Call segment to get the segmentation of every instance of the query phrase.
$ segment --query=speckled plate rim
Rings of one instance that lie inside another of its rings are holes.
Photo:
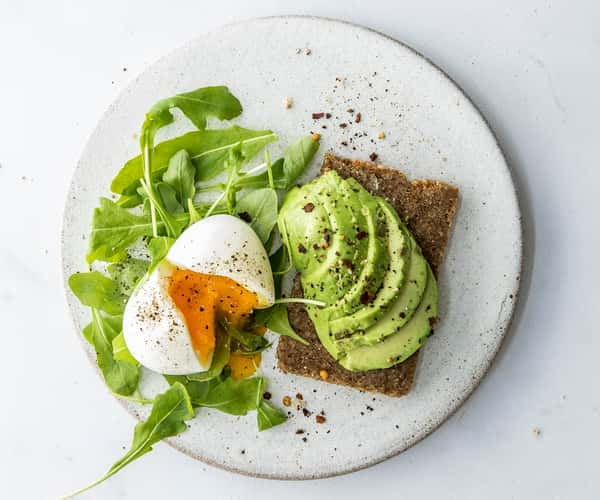
[[[241,25],[266,20],[292,20],[298,18],[343,25],[377,35],[401,46],[423,60],[452,84],[466,100],[485,125],[493,138],[496,147],[502,159],[515,196],[519,228],[517,278],[513,284],[512,292],[516,300],[512,301],[510,311],[505,321],[501,339],[497,344],[496,348],[490,355],[470,388],[459,398],[455,400],[453,407],[449,406],[446,414],[437,424],[406,440],[402,445],[386,454],[345,470],[307,475],[292,475],[251,473],[242,469],[225,465],[206,458],[185,448],[171,439],[163,440],[170,446],[186,455],[210,466],[245,476],[264,479],[296,481],[322,479],[348,474],[374,466],[396,456],[417,444],[441,427],[448,419],[454,415],[479,386],[490,368],[503,343],[504,339],[511,328],[514,315],[519,299],[520,277],[523,271],[523,243],[524,237],[521,206],[511,169],[494,130],[482,112],[460,85],[442,69],[430,59],[409,45],[375,29],[348,21],[321,16],[299,15],[283,15],[252,18],[222,25],[217,29],[209,31],[205,35],[232,26]],[[86,348],[83,337],[79,334],[76,321],[68,305],[69,289],[67,283],[69,278],[65,273],[65,227],[67,220],[68,197],[72,193],[80,163],[78,162],[73,172],[63,213],[61,232],[61,268],[67,309],[73,323],[75,332],[83,349],[99,377],[103,377],[90,351]],[[194,44],[197,39],[192,39],[185,44],[172,50],[151,64],[133,81],[125,87],[102,115],[99,122],[108,114],[114,105],[145,72],[160,61],[170,58],[172,54]],[[127,406],[123,400],[115,398],[128,413],[139,421],[139,416]],[[84,148],[88,147],[89,137]]]

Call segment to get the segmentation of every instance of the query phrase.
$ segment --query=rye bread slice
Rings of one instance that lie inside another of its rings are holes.
[[[341,158],[329,153],[324,158],[321,173],[331,170],[338,172],[343,178],[352,177],[358,181],[371,193],[382,197],[391,203],[412,232],[437,277],[442,263],[458,201],[458,188],[435,180],[419,180],[409,181],[404,174],[397,170],[380,166],[372,162]],[[346,370],[334,360],[320,343],[313,325],[304,307],[299,304],[288,304],[288,312],[291,325],[298,334],[309,341],[310,345],[306,346],[288,337],[280,337],[277,352],[279,367],[282,371],[368,391],[399,397],[409,393],[414,379],[419,351],[402,363],[390,368],[358,372]],[[302,289],[298,275],[295,276],[292,296],[302,296]]]

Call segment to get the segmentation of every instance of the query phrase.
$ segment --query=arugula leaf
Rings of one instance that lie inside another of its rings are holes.
[[[177,199],[177,193],[174,187],[169,184],[165,182],[159,182],[155,184],[155,185],[161,200],[164,207],[170,214],[183,213],[184,209]]]
[[[156,267],[166,256],[170,248],[176,240],[168,237],[157,237],[149,240],[147,244],[148,252],[151,258],[151,262],[148,268],[147,273],[151,273]]]
[[[228,334],[224,334],[222,335],[218,335],[214,353],[210,368],[209,370],[195,374],[187,375],[187,380],[200,382],[209,380],[219,376],[229,361],[230,357],[230,338]]]
[[[250,191],[239,199],[236,204],[236,215],[245,214],[249,219],[249,223],[264,244],[268,241],[270,235],[277,221],[278,203],[278,199],[276,191],[270,188],[265,188]]]
[[[206,126],[207,117],[214,117],[220,120],[229,120],[238,116],[242,111],[242,107],[238,99],[230,93],[228,88],[224,86],[214,86],[210,87],[199,88],[193,91],[176,95],[159,101],[148,111],[147,116],[152,119],[156,117],[162,122],[168,120],[165,115],[169,109],[175,107],[179,108],[190,121],[199,129],[204,129]],[[174,120],[171,114],[170,121]]]
[[[237,341],[243,349],[235,350],[241,354],[250,355],[256,354],[266,349],[270,345],[267,339],[260,335],[240,330],[224,320],[220,322],[221,327],[227,332],[227,334]]]
[[[112,341],[113,357],[115,360],[119,360],[128,362],[136,366],[140,366],[138,362],[131,354],[125,342],[123,332],[120,332]]]
[[[257,420],[258,430],[262,431],[283,423],[287,421],[287,415],[281,409],[277,408],[267,401],[262,398],[257,408]]]
[[[174,154],[183,149],[187,151],[196,170],[196,181],[204,181],[209,180],[223,171],[230,150],[241,143],[242,154],[247,159],[252,158],[267,144],[277,139],[276,134],[269,130],[252,130],[236,126],[223,129],[194,131],[160,143],[155,146],[152,157],[152,179],[159,179],[167,169],[169,160]],[[139,155],[125,163],[111,183],[111,191],[118,194],[134,195],[139,179],[143,178],[143,156]]]
[[[237,380],[230,377],[219,383],[213,383],[209,385],[205,395],[197,394],[192,398],[192,405],[197,406],[211,408],[233,415],[246,415],[248,411],[257,409],[258,399],[257,395],[262,395],[264,386],[264,379],[260,377],[255,377]]]
[[[70,289],[82,304],[109,313],[107,314],[116,315],[122,313],[127,299],[121,292],[117,283],[113,280],[108,278],[98,271],[86,272],[76,273],[70,276],[68,281]]]
[[[139,370],[137,364],[121,359],[115,359],[113,349],[113,341],[120,334],[122,321],[122,317],[109,317],[101,315],[98,309],[92,308],[92,323],[86,327],[89,332],[91,343],[96,351],[97,359],[97,363],[102,373],[107,386],[114,392],[121,395],[127,396],[131,394],[136,390],[139,379]]]
[[[238,182],[236,187],[240,189],[245,188],[255,189],[272,185],[277,189],[288,189],[292,186],[299,176],[303,174],[313,158],[319,147],[319,142],[310,136],[305,136],[295,143],[287,147],[284,153],[284,157],[279,159],[272,164],[270,170],[272,181],[269,178],[269,171],[257,175],[242,177]]]
[[[191,225],[197,222],[202,219],[202,217],[195,207],[191,198],[188,198],[187,202],[189,215],[189,225]]]
[[[302,337],[298,335],[290,325],[287,310],[284,304],[276,304],[267,309],[256,311],[254,322],[257,324],[263,324],[270,330],[280,335],[289,337],[305,345],[309,345],[309,342]]]
[[[130,450],[108,470],[105,475],[93,483],[64,497],[68,498],[77,495],[94,487],[108,479],[136,459],[151,451],[153,445],[165,438],[175,436],[187,429],[185,422],[194,417],[194,411],[188,393],[182,384],[175,382],[169,389],[155,398],[151,413],[146,421],[138,423],[135,427],[133,440]]]
[[[129,258],[124,261],[110,264],[107,267],[107,271],[111,279],[116,283],[119,290],[122,295],[129,297],[140,281],[145,275],[148,269],[149,263],[147,260]]]
[[[274,253],[269,256],[269,259],[273,275],[275,291],[275,297],[279,299],[281,295],[282,281],[283,277],[291,268],[291,263],[289,259],[289,254],[286,245],[282,244]]]
[[[277,176],[275,180],[275,185],[284,189],[290,188],[296,180],[305,170],[313,158],[319,147],[319,141],[314,139],[311,135],[301,139],[284,150],[284,159],[282,167],[282,174]],[[275,172],[273,172],[274,178],[276,177]]]
[[[94,210],[91,234],[89,240],[89,250],[86,258],[89,263],[99,260],[111,262],[124,260],[127,256],[127,249],[143,236],[153,236],[152,225],[149,215],[135,215],[106,198],[100,198],[100,206]],[[186,225],[188,220],[188,214],[176,214],[174,218],[180,225]],[[164,229],[164,224],[159,221],[158,226],[160,230]]]
[[[177,201],[183,206],[189,199],[193,199],[195,192],[195,180],[196,170],[192,163],[188,153],[185,149],[181,149],[170,158],[167,169],[163,175],[163,181],[174,189]]]

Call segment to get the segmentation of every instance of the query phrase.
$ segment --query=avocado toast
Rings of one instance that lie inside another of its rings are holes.
[[[296,275],[292,295],[321,299],[327,297],[336,305],[326,314],[315,307],[293,304],[288,305],[290,324],[309,343],[308,347],[290,338],[280,338],[277,354],[280,368],[284,371],[392,396],[402,396],[409,392],[413,381],[420,346],[432,332],[432,327],[437,315],[437,275],[443,258],[458,200],[458,189],[438,181],[422,180],[410,181],[399,171],[363,161],[343,159],[327,153],[321,169],[322,177],[313,185],[335,196],[313,196],[321,202],[293,199],[300,196],[291,191],[281,211],[284,215],[286,203],[290,216],[286,219],[298,235],[306,233],[306,242],[316,241],[309,250],[302,244],[291,248],[292,258],[297,268],[302,269],[302,281],[308,289],[303,292],[300,277]],[[361,273],[353,273],[353,259],[360,258]],[[328,260],[332,254],[339,258],[334,272]],[[333,206],[338,216],[336,220],[325,222],[331,210]],[[326,257],[318,257],[321,249],[327,250]],[[301,209],[312,217],[303,219]],[[329,274],[323,272],[324,266],[329,266]],[[307,260],[316,256],[316,264]]]

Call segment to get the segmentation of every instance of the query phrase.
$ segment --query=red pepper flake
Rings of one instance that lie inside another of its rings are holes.
[[[303,210],[308,213],[312,212],[315,207],[315,205],[311,202],[310,202],[305,205],[304,204]]]
[[[312,113],[312,119],[316,120],[319,119],[323,118],[325,115],[325,113],[323,112],[319,112],[317,113]]]
[[[347,111],[349,113],[354,113],[354,109],[352,108],[348,108]]]
[[[249,223],[253,220],[248,212],[242,212],[238,214],[238,216],[239,218],[248,223]]]
[[[364,231],[359,231],[356,236],[357,239],[360,240],[361,240],[368,236],[368,233]]]
[[[360,112],[356,114],[355,119],[355,123],[360,123],[362,118],[362,116]]]
[[[315,418],[315,419],[318,424],[322,424],[326,422],[326,418],[322,415],[317,415]]]
[[[340,123],[339,126],[341,128],[345,128],[347,127],[347,123]]]
[[[301,400],[302,402],[303,398],[303,395],[301,393],[297,393],[296,395],[296,399]]]
[[[378,155],[374,152],[370,154],[369,157],[372,162],[375,162],[377,160],[378,156]]]
[[[305,248],[304,245],[300,244],[299,244],[298,247],[298,252],[303,254],[307,252],[306,246]]]
[[[367,305],[374,299],[375,295],[372,291],[365,291],[360,297],[360,301],[362,305]]]

